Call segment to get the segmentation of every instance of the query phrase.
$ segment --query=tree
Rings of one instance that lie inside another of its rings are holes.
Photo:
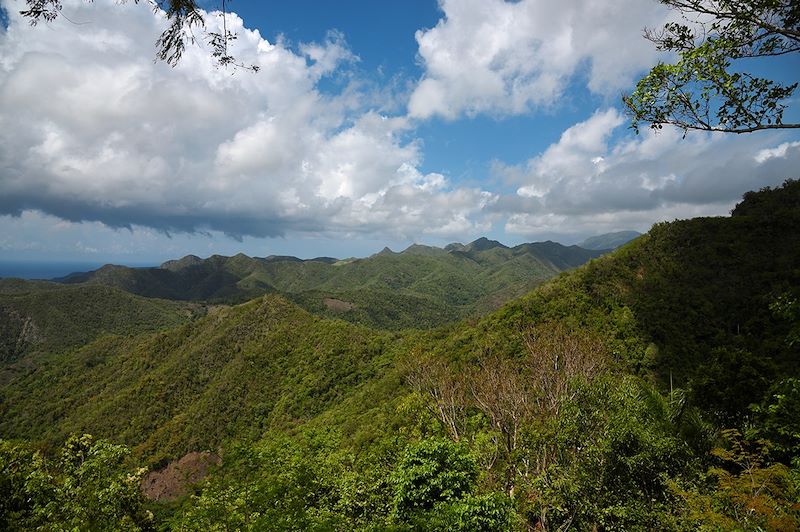
[[[394,486],[394,512],[401,520],[418,511],[431,510],[437,503],[455,501],[473,491],[478,475],[477,463],[465,446],[443,439],[431,438],[409,446],[402,455],[392,478]]]
[[[466,422],[467,398],[467,384],[462,376],[454,372],[447,363],[438,358],[418,356],[412,356],[406,365],[406,381],[411,388],[421,395],[430,399],[425,404],[429,411],[440,420],[451,437],[458,443]]]
[[[718,131],[732,133],[744,133],[769,129],[800,128],[800,123],[783,123],[784,103],[797,88],[798,82],[786,85],[738,70],[742,59],[786,56],[800,51],[800,4],[794,0],[659,0],[681,13],[684,23],[667,23],[662,30],[646,30],[644,35],[662,51],[677,52],[678,60],[674,64],[660,63],[641,79],[632,93],[623,97],[634,130],[638,132],[641,123],[649,123],[651,128],[660,129],[667,123],[685,130]]]
[[[193,29],[200,28],[212,50],[212,55],[220,66],[231,66],[248,69],[257,72],[260,68],[256,65],[246,65],[237,61],[228,51],[228,45],[238,37],[227,29],[227,0],[221,0],[220,13],[223,24],[222,32],[205,32],[205,21],[201,10],[195,0],[144,0],[150,4],[154,11],[163,11],[169,21],[169,25],[156,41],[156,57],[172,66],[177,66],[188,44],[194,44],[196,40]],[[64,16],[62,0],[26,0],[27,9],[19,13],[29,19],[31,25],[36,26],[40,21],[51,22],[60,16]],[[142,0],[132,0],[138,5]]]
[[[557,417],[562,403],[574,399],[576,393],[575,380],[590,381],[604,372],[607,365],[608,354],[601,340],[591,334],[568,330],[561,322],[549,322],[531,328],[524,334],[524,342],[527,349],[528,371],[537,392],[535,401],[537,409],[542,414]]]
[[[141,478],[146,470],[142,468],[131,470],[125,463],[131,451],[126,447],[101,440],[94,440],[91,435],[71,436],[62,447],[59,460],[49,460],[41,453],[27,445],[0,440],[0,530],[95,530],[134,531],[151,529],[153,516],[144,506],[144,499],[140,489]]]
[[[727,443],[726,448],[718,448],[711,452],[718,460],[718,465],[709,469],[704,477],[710,485],[698,486],[688,490],[674,489],[675,493],[684,499],[686,526],[702,530],[797,530],[800,525],[800,509],[796,503],[797,497],[790,470],[784,464],[774,463],[770,464],[769,457],[770,442],[764,440],[748,441],[735,429],[722,430],[722,436]]]
[[[513,510],[510,499],[499,493],[474,494],[478,475],[477,463],[464,446],[444,439],[432,438],[411,445],[404,451],[392,476],[392,483],[394,487],[393,514],[397,523],[407,524],[411,530],[446,531],[459,530],[476,532],[512,529]]]

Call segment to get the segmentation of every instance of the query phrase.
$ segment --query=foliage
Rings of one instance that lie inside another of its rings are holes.
[[[798,376],[797,351],[785,341],[792,327],[791,321],[777,319],[770,307],[780,294],[795,293],[800,283],[800,225],[789,207],[798,188],[789,181],[782,187],[749,193],[729,218],[707,218],[656,224],[648,234],[609,255],[558,278],[486,318],[484,330],[524,330],[531,322],[558,321],[595,331],[605,343],[614,359],[632,372],[655,377],[664,390],[670,385],[691,390],[690,403],[707,405],[726,419],[745,417],[749,402],[758,402],[768,386],[770,373]],[[786,215],[765,216],[765,211],[777,203],[785,204]],[[746,369],[754,388],[747,388],[737,376]],[[746,361],[747,368],[737,366],[736,359]],[[764,203],[764,211],[755,206]]]
[[[323,258],[304,260],[288,257],[251,258],[241,254],[231,257],[214,256],[204,259],[188,256],[176,261],[170,261],[157,268],[131,268],[109,265],[92,272],[72,274],[61,281],[72,284],[98,284],[116,287],[141,296],[214,303],[241,303],[262,295],[278,292],[311,312],[324,317],[335,318],[382,329],[430,328],[493,309],[510,299],[524,293],[563,270],[578,266],[603,253],[547,242],[507,248],[501,245],[478,245],[474,243],[447,251],[439,248],[415,245],[400,253],[385,251],[364,259],[341,261]]]
[[[431,510],[419,512],[410,517],[409,524],[413,530],[422,530],[436,532],[446,532],[455,530],[466,532],[495,532],[513,530],[516,523],[510,499],[501,493],[490,493],[485,495],[468,495],[458,500],[450,502],[441,502],[435,505]]]
[[[773,454],[787,463],[793,458],[800,457],[800,379],[794,378],[788,378],[780,381],[772,385],[759,404],[752,405],[751,409],[755,415],[754,426],[751,430],[756,435],[771,442],[773,446]]]
[[[400,519],[405,519],[416,512],[430,510],[438,503],[455,501],[470,493],[473,488],[478,475],[477,464],[464,447],[442,439],[430,439],[411,446],[403,454],[393,477],[394,491],[394,513]]]
[[[678,426],[670,419],[670,405],[645,384],[629,377],[621,380],[606,378],[583,388],[578,396],[567,404],[559,416],[534,431],[528,444],[532,463],[538,463],[520,485],[520,496],[526,500],[522,509],[530,522],[538,523],[547,530],[573,527],[580,529],[628,530],[632,528],[669,529],[674,519],[674,498],[669,490],[668,479],[692,474],[694,457],[686,444],[679,436]],[[543,444],[551,447],[546,455],[541,451]]]
[[[6,444],[0,486],[10,495],[0,501],[6,519],[34,519],[31,508],[74,508],[53,518],[82,523],[127,511],[108,502],[128,500],[112,487],[125,469],[123,452],[78,439],[67,445],[68,456],[89,457],[95,447],[109,466],[82,468],[79,460],[53,461],[53,450],[72,433],[90,431],[132,447],[128,460],[157,467],[189,451],[214,450],[224,459],[219,469],[183,501],[152,504],[162,529],[344,530],[593,530],[728,528],[739,526],[791,529],[795,525],[800,479],[797,452],[797,349],[791,341],[800,279],[800,228],[793,207],[794,181],[747,195],[732,216],[657,224],[650,232],[607,256],[560,276],[491,314],[430,330],[379,331],[333,319],[320,319],[275,293],[232,307],[209,307],[206,316],[166,329],[90,339],[88,344],[43,356],[37,365],[2,381],[2,434],[38,440],[45,449],[39,454]],[[338,273],[396,289],[440,283],[437,277],[404,275],[434,263],[428,258],[456,252],[499,264],[515,251],[481,243],[481,251],[413,249],[410,260],[391,255]],[[321,285],[333,279],[324,263],[259,269],[257,277],[272,270],[282,289],[310,281],[291,277],[301,272]],[[247,278],[252,258],[215,258],[236,278]],[[3,281],[3,298],[41,290]],[[720,427],[734,427],[748,439],[727,431],[728,450],[709,452],[720,445]],[[78,510],[76,500],[91,501],[90,509]],[[57,298],[72,288],[60,287],[50,297]],[[169,268],[190,268],[191,259]]]
[[[226,457],[227,466],[221,475],[205,485],[200,493],[188,500],[171,526],[183,530],[221,530],[234,529],[257,530],[330,530],[356,526],[370,516],[387,512],[387,484],[379,480],[375,482],[368,474],[357,471],[348,452],[339,450],[337,434],[329,431],[308,431],[294,438],[278,435],[269,436],[255,446],[235,446]]]
[[[15,280],[0,280],[0,363],[14,362],[24,356],[38,353],[53,354],[84,345],[102,336],[111,334],[124,335],[151,332],[176,326],[204,313],[205,309],[199,306],[166,301],[141,298],[114,288],[101,286],[65,286],[54,283],[44,283]]]
[[[741,71],[738,67],[742,59],[777,57],[800,52],[800,10],[796,2],[781,0],[660,0],[664,4],[679,12],[686,22],[670,22],[659,32],[649,30],[645,35],[662,51],[678,52],[679,60],[673,64],[659,63],[637,85],[633,93],[623,98],[632,121],[632,128],[638,131],[639,123],[645,122],[655,129],[660,129],[665,124],[674,124],[685,131],[691,129],[740,133],[779,128],[798,128],[800,124],[782,122],[786,103],[797,87],[797,82],[786,85]]]
[[[271,427],[290,427],[315,416],[353,392],[363,382],[375,377],[385,364],[391,337],[339,321],[319,320],[280,297],[268,296],[234,308],[219,310],[204,318],[166,332],[148,336],[103,338],[79,350],[44,361],[36,370],[19,377],[2,389],[5,414],[0,422],[4,434],[57,441],[72,432],[89,430],[102,437],[112,437],[147,455],[153,463],[197,449],[213,449],[229,437],[257,438]]]
[[[797,299],[787,295],[783,295],[778,297],[770,306],[770,310],[778,317],[791,323],[791,328],[787,335],[786,340],[787,345],[794,347],[800,345],[800,304]]]
[[[144,509],[139,486],[144,469],[131,470],[124,463],[130,452],[127,448],[104,441],[96,441],[89,435],[71,437],[66,441],[57,462],[48,461],[42,454],[24,445],[0,440],[0,501],[0,525],[7,530],[45,529],[50,530],[145,530],[151,528],[152,515]]]
[[[696,376],[693,380],[692,389],[696,404],[715,414],[722,424],[728,425],[741,423],[748,414],[749,405],[766,393],[770,382],[776,373],[776,369],[769,359],[755,356],[748,351],[737,349],[715,348],[709,355],[709,360],[699,366]]]
[[[796,530],[800,525],[800,510],[796,488],[792,484],[788,468],[781,464],[768,464],[769,444],[763,440],[752,442],[745,441],[736,429],[722,431],[728,447],[715,449],[714,454],[721,462],[720,466],[711,467],[705,476],[711,484],[708,490],[686,491],[676,488],[676,493],[686,500],[688,508],[686,523],[704,530],[736,529],[753,530]]]
[[[736,205],[732,212],[732,216],[751,216],[765,218],[784,218],[797,220],[800,215],[800,179],[787,179],[781,187],[770,188],[766,187],[759,190],[746,192],[743,197],[743,201]]]

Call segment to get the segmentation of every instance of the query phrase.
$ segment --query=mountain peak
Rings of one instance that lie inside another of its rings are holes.
[[[481,237],[472,242],[466,246],[466,250],[473,251],[483,251],[494,248],[498,247],[506,249],[508,247],[499,242],[494,240],[491,240],[485,237]]]
[[[265,262],[303,262],[302,259],[293,256],[281,255],[269,255],[262,260]]]
[[[191,254],[183,257],[183,258],[175,260],[170,260],[166,261],[159,266],[159,268],[164,269],[175,271],[179,270],[195,265],[202,263],[203,259]]]
[[[411,255],[421,255],[428,256],[439,255],[445,252],[441,248],[419,244],[414,243],[400,253]]]

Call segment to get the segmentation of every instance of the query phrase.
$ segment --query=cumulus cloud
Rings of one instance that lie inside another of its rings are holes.
[[[421,146],[413,139],[406,118],[381,116],[369,106],[375,99],[354,81],[333,94],[319,89],[321,79],[344,72],[359,60],[339,33],[330,33],[323,42],[299,44],[295,50],[280,42],[270,43],[256,31],[248,30],[236,14],[228,14],[227,27],[238,35],[231,52],[243,63],[260,66],[258,73],[221,69],[203,46],[189,47],[177,68],[153,61],[155,40],[167,23],[163,13],[153,13],[147,5],[99,0],[91,4],[78,0],[63,1],[69,20],[86,22],[78,27],[62,19],[32,28],[19,16],[22,0],[3,0],[10,19],[0,39],[0,214],[16,214],[33,209],[72,221],[98,221],[113,227],[145,226],[167,231],[220,231],[235,237],[283,235],[289,233],[346,233],[354,231],[412,235],[482,227],[479,215],[490,193],[454,186],[442,175],[421,173]],[[222,23],[218,14],[206,13],[206,25],[212,32]]]
[[[691,132],[685,137],[677,129],[648,130],[637,136],[617,134],[625,121],[616,109],[596,111],[590,118],[567,129],[558,141],[522,165],[505,165],[496,161],[493,169],[496,175],[517,186],[516,194],[499,199],[490,208],[508,215],[505,227],[508,232],[525,235],[546,233],[587,234],[630,228],[645,230],[655,221],[698,216],[727,214],[745,191],[781,184],[786,178],[798,178],[797,170],[800,166],[800,142],[780,142],[781,135],[736,136]]]
[[[483,112],[514,113],[554,102],[571,78],[586,66],[586,83],[597,93],[613,92],[630,81],[631,74],[653,59],[651,46],[628,46],[640,40],[639,27],[658,24],[664,13],[650,2],[623,0],[611,3],[576,0],[555,4],[543,1],[447,0],[441,4],[446,17],[433,29],[416,34],[425,75],[411,96],[408,116],[386,116],[381,103],[384,93],[356,76],[358,59],[341,34],[331,32],[321,42],[296,45],[269,42],[230,13],[227,26],[238,34],[232,52],[241,62],[260,66],[258,74],[219,69],[207,49],[191,46],[176,69],[154,61],[154,41],[166,23],[164,15],[130,2],[64,0],[64,10],[80,27],[63,20],[32,28],[18,16],[22,0],[1,0],[11,20],[0,36],[0,220],[15,236],[0,238],[0,249],[21,248],[33,233],[20,230],[27,224],[51,242],[61,238],[47,230],[55,218],[78,223],[71,229],[75,242],[92,243],[91,233],[115,243],[119,234],[108,228],[136,228],[142,248],[163,240],[163,233],[224,233],[237,238],[289,235],[310,238],[352,235],[379,240],[462,239],[504,230],[531,240],[547,235],[585,235],[619,229],[646,229],[655,220],[726,213],[743,192],[798,176],[800,141],[777,133],[736,137],[693,133],[683,140],[677,131],[645,132],[637,138],[624,132],[625,119],[615,108],[603,109],[563,132],[559,140],[521,164],[494,163],[493,176],[504,180],[503,193],[453,181],[444,174],[423,170],[423,143],[414,137],[419,118]],[[222,22],[216,14],[205,14],[210,31]],[[332,75],[341,83],[324,83]]]
[[[642,28],[661,26],[670,15],[666,9],[652,2],[637,0],[596,1],[592,0],[523,0],[512,2],[501,0],[439,0],[444,16],[434,28],[418,31],[416,35],[424,75],[412,95],[408,106],[411,117],[426,118],[436,115],[452,119],[464,114],[492,113],[501,115],[524,113],[537,106],[549,106],[562,97],[569,81],[586,70],[588,88],[595,93],[610,95],[628,87],[636,73],[654,64],[657,56],[653,47],[642,38]]]

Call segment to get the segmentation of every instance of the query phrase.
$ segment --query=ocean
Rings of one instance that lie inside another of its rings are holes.
[[[27,279],[51,279],[65,276],[71,273],[78,272],[85,272],[95,270],[103,266],[103,263],[91,262],[45,262],[23,261],[0,261],[0,278],[6,278],[13,277]]]

